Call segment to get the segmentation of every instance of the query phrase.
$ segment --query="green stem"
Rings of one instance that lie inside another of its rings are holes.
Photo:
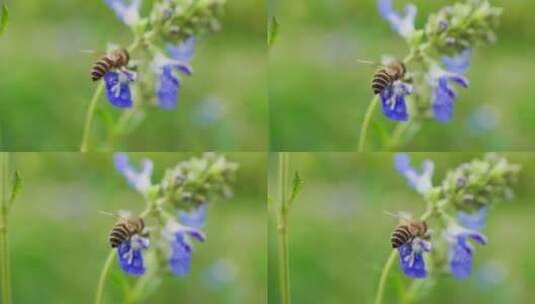
[[[412,123],[412,119],[407,122],[403,123],[398,123],[394,130],[392,134],[392,136],[387,146],[388,151],[389,150],[393,150],[397,148],[400,144],[400,139],[401,141],[402,136]]]
[[[103,91],[104,87],[104,83],[102,80],[97,86],[97,87],[90,102],[88,110],[86,116],[83,134],[82,141],[80,148],[80,152],[87,152],[88,148],[89,140],[91,129],[92,122],[96,108],[99,98]]]
[[[118,138],[124,135],[124,131],[129,121],[133,116],[136,110],[135,107],[134,109],[124,110],[117,122],[117,123],[114,128],[110,133],[109,137],[108,138],[108,148],[112,151],[114,151],[114,147],[116,143]]]
[[[9,164],[9,155],[7,152],[2,154],[2,197],[0,215],[0,248],[1,252],[0,261],[0,273],[2,297],[2,303],[11,304],[11,283],[9,254],[8,239],[8,200]]]
[[[9,164],[9,155],[7,152],[2,154],[2,196],[0,216],[0,248],[1,252],[0,261],[0,273],[2,297],[2,303],[11,304],[11,283],[9,254],[8,239],[8,200]]]
[[[374,96],[368,107],[361,127],[359,140],[358,145],[358,152],[363,152],[364,150],[365,143],[369,125],[374,111],[378,104],[379,100],[379,95],[374,95]]]
[[[103,293],[105,285],[105,282],[110,269],[116,255],[116,250],[111,250],[105,263],[102,269],[96,291],[95,300],[95,304],[101,304],[102,302]]]
[[[413,302],[418,291],[421,287],[425,281],[423,280],[413,280],[407,292],[403,298],[402,301],[403,304],[408,304]]]
[[[396,259],[397,254],[397,250],[395,248],[391,253],[388,259],[383,268],[380,279],[379,284],[377,291],[375,300],[375,304],[382,304],[383,300],[384,293],[384,289],[386,285],[386,281],[389,273]]]
[[[279,250],[279,271],[280,279],[281,301],[282,304],[289,304],[291,301],[290,288],[289,265],[288,231],[288,207],[287,196],[288,174],[289,155],[285,152],[281,152],[279,155],[279,180],[280,184],[281,206],[279,210],[278,222]]]

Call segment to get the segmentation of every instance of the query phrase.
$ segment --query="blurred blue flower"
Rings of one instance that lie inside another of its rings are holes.
[[[427,275],[423,254],[425,252],[429,252],[431,249],[431,243],[425,240],[419,238],[415,238],[412,242],[409,242],[403,245],[398,248],[400,260],[400,264],[403,271],[407,276],[414,278],[425,278]]]
[[[169,221],[166,227],[166,233],[170,241],[170,248],[169,265],[172,273],[177,276],[185,276],[190,272],[193,247],[191,243],[193,239],[200,241],[205,241],[206,238],[203,232],[195,228],[182,225],[174,221]]]
[[[184,211],[179,211],[179,219],[182,224],[191,227],[199,229],[203,227],[205,223],[207,210],[207,204],[205,203],[206,204],[202,204],[196,208],[189,211],[188,212]]]
[[[105,2],[116,14],[118,18],[128,26],[132,26],[138,23],[140,19],[139,11],[141,4],[141,0],[105,0]]]
[[[157,85],[156,83],[158,105],[165,110],[170,110],[174,108],[177,102],[180,85],[180,78],[175,74],[175,69],[186,75],[192,75],[192,68],[189,63],[193,55],[195,43],[195,39],[191,37],[178,46],[168,46],[167,50],[170,56],[170,58],[162,54],[155,56],[153,65],[157,76]]]
[[[415,30],[414,26],[415,18],[417,13],[417,9],[415,5],[411,4],[406,5],[404,11],[404,16],[403,16],[393,8],[391,0],[378,0],[378,9],[381,16],[388,21],[394,30],[403,37],[407,39],[411,37]]]
[[[468,213],[463,211],[459,211],[457,218],[460,224],[465,227],[471,229],[479,231],[485,226],[486,219],[488,211],[488,207],[486,206],[480,208],[474,212]]]
[[[132,96],[130,88],[130,83],[134,81],[135,77],[135,74],[127,71],[109,71],[104,75],[105,87],[106,95],[111,104],[117,107],[122,108],[127,108],[132,107],[133,103]]]
[[[450,86],[450,81],[465,88],[468,87],[468,80],[463,75],[456,73],[445,71],[435,66],[428,75],[428,81],[433,90],[432,95],[433,113],[436,120],[440,122],[448,122],[453,117],[453,107],[455,99],[457,95],[455,91]]]
[[[114,164],[116,168],[127,180],[130,186],[134,188],[139,192],[143,194],[147,192],[151,185],[151,177],[153,169],[153,162],[149,159],[143,159],[141,163],[141,170],[136,170],[131,164],[128,157],[125,153],[115,153],[113,158]]]
[[[117,249],[119,265],[123,271],[131,275],[138,276],[144,274],[145,270],[143,258],[142,251],[149,247],[149,240],[143,237],[136,234],[129,239],[121,243]]]
[[[460,74],[464,74],[469,67],[472,51],[471,49],[466,49],[457,56],[453,57],[445,56],[442,57],[442,61],[446,70],[455,73]]]
[[[429,192],[433,186],[432,183],[432,179],[434,168],[434,163],[430,160],[424,160],[422,164],[422,169],[420,173],[410,165],[410,158],[408,154],[404,153],[397,153],[394,157],[394,161],[396,170],[408,180],[409,185],[419,193],[425,195]]]
[[[473,261],[472,261],[474,249],[470,243],[468,242],[469,238],[480,244],[486,244],[487,240],[485,236],[475,230],[467,229],[456,224],[450,224],[450,225],[445,233],[445,237],[449,244],[449,264],[450,270],[454,277],[459,279],[463,279],[469,276],[472,270]]]
[[[395,121],[404,121],[408,120],[408,114],[406,102],[405,97],[411,94],[413,89],[411,85],[398,80],[394,82],[392,86],[387,86],[380,94],[382,109],[383,114],[389,118]]]

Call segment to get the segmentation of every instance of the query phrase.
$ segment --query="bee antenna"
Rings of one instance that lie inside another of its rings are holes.
[[[398,213],[393,213],[388,211],[384,211],[385,214],[389,216],[395,217],[396,218],[400,218],[400,214]]]
[[[376,64],[372,61],[361,59],[356,59],[356,62],[362,64],[366,64],[373,65]]]
[[[100,210],[99,212],[102,214],[103,214],[117,218],[121,217],[120,216],[114,213],[104,211]]]

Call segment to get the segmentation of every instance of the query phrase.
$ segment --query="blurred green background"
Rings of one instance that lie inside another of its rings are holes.
[[[95,290],[101,269],[109,252],[107,236],[116,220],[99,211],[114,212],[120,210],[143,211],[144,205],[142,197],[127,185],[126,181],[112,167],[111,154],[39,153],[11,153],[12,168],[16,168],[23,177],[23,187],[11,213],[9,231],[13,293],[14,303],[93,303]],[[196,243],[191,274],[182,278],[165,278],[160,288],[144,303],[266,303],[266,269],[267,259],[265,213],[266,177],[266,155],[258,153],[228,153],[227,158],[240,164],[234,188],[235,196],[227,201],[219,201],[210,205],[205,230],[208,240],[203,243]],[[156,166],[152,182],[159,181],[165,169],[194,155],[183,153],[130,154],[136,162],[145,157],[151,158]],[[125,277],[115,262],[105,292],[105,303],[122,303],[121,278]],[[127,279],[132,285],[136,279]]]
[[[381,270],[391,251],[389,240],[397,221],[383,212],[407,211],[418,217],[424,210],[423,200],[393,168],[393,153],[355,154],[346,153],[290,153],[290,172],[298,170],[304,181],[303,191],[289,210],[290,277],[293,303],[373,303]],[[474,304],[532,303],[535,284],[535,263],[533,256],[535,249],[531,232],[535,227],[533,220],[535,190],[531,182],[535,179],[535,154],[519,153],[507,153],[508,160],[523,165],[515,191],[516,197],[511,201],[498,203],[490,211],[487,224],[483,231],[489,240],[486,246],[475,245],[474,271],[467,280],[459,281],[446,274],[438,278],[435,286],[420,303],[447,304],[453,303]],[[448,169],[452,169],[462,163],[483,155],[474,153],[413,153],[411,157],[415,165],[428,158],[435,162],[434,184],[440,183]],[[270,208],[269,235],[269,267],[268,280],[269,304],[280,303],[277,258],[277,242],[274,223],[274,208]],[[384,303],[399,303],[400,296],[411,281],[402,275],[397,259],[388,278]],[[270,178],[269,193],[276,199],[277,187],[275,182],[277,158],[270,159]]]
[[[375,67],[357,63],[356,58],[380,62],[383,53],[403,58],[408,51],[403,41],[378,14],[375,0],[358,0],[274,1],[272,5],[272,12],[277,16],[279,24],[278,40],[272,48],[270,54],[270,145],[274,151],[350,151],[356,149],[359,131],[365,111],[372,97],[370,83]],[[504,8],[497,44],[478,48],[474,54],[472,64],[467,75],[470,80],[470,88],[461,92],[455,106],[454,119],[446,125],[431,120],[425,124],[419,134],[403,149],[413,151],[450,151],[531,150],[535,147],[535,137],[531,136],[535,126],[535,103],[531,102],[535,93],[535,62],[533,58],[535,39],[535,19],[532,15],[535,8],[535,1],[517,0],[490,0],[493,4]],[[414,2],[418,6],[417,27],[424,26],[428,14],[456,1],[394,0],[395,8],[400,9],[407,3]],[[368,148],[380,150],[380,138],[385,129],[389,132],[395,125],[376,110],[369,136]]]
[[[30,1],[6,0],[10,13],[10,24],[0,42],[0,125],[4,130],[0,148],[4,150],[31,151],[77,151],[81,140],[84,116],[96,85],[89,78],[89,70],[98,56],[80,51],[88,49],[103,53],[110,42],[128,45],[133,40],[130,33],[103,1],[64,0]],[[222,31],[199,39],[192,63],[195,73],[190,77],[184,76],[178,106],[170,112],[154,108],[148,111],[145,121],[115,149],[132,151],[219,150],[261,151],[266,149],[268,114],[266,89],[267,79],[267,66],[265,42],[265,8],[260,0],[228,0],[222,22]],[[121,111],[111,106],[104,97],[100,101],[98,110],[107,115],[97,115],[92,143],[105,141],[102,116],[118,117]],[[145,7],[152,1],[144,1]]]

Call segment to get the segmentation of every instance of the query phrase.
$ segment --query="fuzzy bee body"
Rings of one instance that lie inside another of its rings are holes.
[[[142,233],[145,227],[143,219],[139,217],[131,217],[122,219],[117,223],[115,225],[112,229],[109,235],[109,240],[111,248],[116,248],[123,242],[131,238],[133,235]]]
[[[129,60],[129,55],[126,49],[117,49],[102,57],[92,66],[91,71],[91,76],[93,81],[96,81],[100,79],[108,72],[113,69],[124,67],[128,64]]]
[[[397,61],[388,65],[377,70],[373,77],[372,82],[372,89],[374,94],[378,94],[382,92],[386,87],[391,85],[395,81],[401,79],[405,76],[406,69],[403,63]]]
[[[397,226],[394,230],[392,234],[391,239],[392,248],[398,248],[403,245],[411,241],[416,237],[425,238],[427,233],[427,225],[425,221],[412,221],[405,224],[401,224]]]

